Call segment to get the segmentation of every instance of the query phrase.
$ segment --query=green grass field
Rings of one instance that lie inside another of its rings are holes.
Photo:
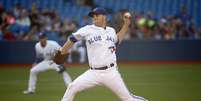
[[[119,65],[122,76],[128,87],[131,92],[135,92],[135,95],[140,95],[146,97],[150,101],[201,101],[201,65],[197,64],[192,65],[190,64],[175,64],[159,65],[155,64],[131,65],[120,64],[122,65]],[[38,79],[36,93],[32,95],[25,95],[21,92],[26,89],[28,80],[29,72],[29,68],[9,68],[11,69],[2,68],[0,71],[0,101],[60,101],[60,100],[64,93],[65,89],[63,81],[61,75],[59,75],[54,71],[50,71],[39,74]],[[82,92],[77,94],[74,101],[119,101],[116,95],[107,89],[103,87],[95,87]],[[85,71],[88,68],[67,68],[68,72],[74,79]]]

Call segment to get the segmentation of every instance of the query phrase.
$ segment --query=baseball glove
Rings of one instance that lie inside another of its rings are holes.
[[[57,64],[63,64],[65,62],[68,55],[69,54],[61,54],[61,51],[57,50],[59,51],[56,51],[54,58],[53,56],[53,61]]]

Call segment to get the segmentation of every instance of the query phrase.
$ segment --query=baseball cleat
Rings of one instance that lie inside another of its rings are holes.
[[[34,91],[30,91],[27,90],[23,91],[23,94],[34,94]]]
[[[148,101],[148,100],[140,96],[133,95],[134,99],[136,99],[136,101]]]

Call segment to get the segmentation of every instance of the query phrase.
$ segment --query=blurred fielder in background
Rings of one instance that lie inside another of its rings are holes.
[[[117,34],[115,31],[112,27],[107,26],[107,21],[106,10],[102,8],[96,8],[88,14],[89,16],[93,18],[93,24],[91,25],[87,25],[83,27],[69,37],[69,39],[60,50],[61,51],[57,53],[64,54],[68,54],[68,50],[72,47],[74,43],[80,40],[85,40],[86,44],[90,69],[88,70],[73,81],[68,87],[62,99],[62,101],[73,101],[74,97],[76,93],[95,86],[100,85],[104,86],[108,88],[112,91],[123,101],[148,101],[142,97],[131,94],[127,88],[118,70],[118,67],[116,61],[116,45],[120,44],[124,37],[126,32],[128,31],[129,26],[131,22],[131,16],[128,12],[124,15],[123,19],[124,23],[120,31]]]
[[[84,41],[80,41],[76,43],[75,43],[69,51],[68,59],[68,63],[72,63],[73,61],[72,56],[74,51],[75,52],[79,54],[79,63],[83,63],[86,62],[86,49],[84,45]]]
[[[63,76],[64,82],[66,86],[72,81],[70,76],[69,75],[65,70],[65,67],[62,65],[58,65],[52,61],[52,59],[54,55],[56,50],[57,50],[61,47],[58,43],[54,41],[48,40],[47,39],[46,35],[44,33],[40,33],[39,38],[39,42],[35,44],[36,58],[35,64],[34,62],[32,69],[31,67],[30,73],[28,85],[28,89],[23,92],[25,94],[33,94],[35,91],[36,87],[37,77],[38,73],[43,72],[49,70],[54,70],[56,71]]]

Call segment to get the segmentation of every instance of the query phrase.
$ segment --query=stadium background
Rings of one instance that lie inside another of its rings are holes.
[[[22,91],[26,88],[29,70],[34,59],[34,45],[38,39],[38,34],[41,32],[47,33],[49,39],[58,41],[62,44],[71,33],[77,29],[91,22],[91,20],[86,15],[91,9],[98,6],[106,8],[109,13],[108,16],[108,23],[118,31],[121,25],[121,17],[124,12],[129,11],[132,13],[132,25],[124,41],[118,50],[118,55],[120,70],[129,88],[138,95],[142,95],[146,97],[151,101],[193,101],[200,100],[201,89],[201,49],[200,45],[201,41],[201,0],[0,0],[0,69],[0,101],[42,101],[46,100],[51,101],[59,100],[63,94],[65,89],[62,80],[54,72],[50,71],[40,75],[38,85],[37,94],[30,96],[23,95]],[[115,101],[119,100],[109,91],[102,87],[96,87],[98,88],[91,89],[78,95],[75,101]],[[87,64],[78,64],[75,61],[75,64],[66,64],[68,72],[75,78],[87,69]]]

